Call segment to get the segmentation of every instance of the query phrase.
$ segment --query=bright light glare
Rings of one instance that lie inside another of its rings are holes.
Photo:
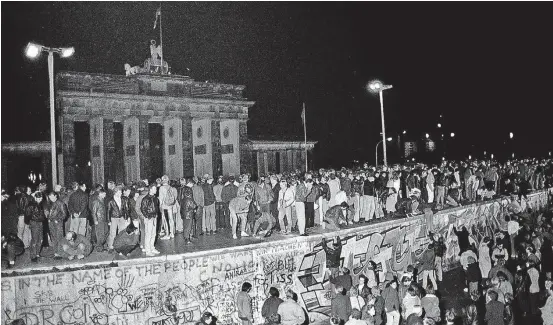
[[[403,134],[406,134],[408,132],[405,130],[404,129]]]
[[[33,43],[29,43],[27,46],[25,53],[26,53],[26,56],[32,59],[37,58],[41,51],[41,46],[37,45]]]
[[[491,159],[493,159],[494,155],[492,153],[491,155]]]
[[[450,135],[453,139],[454,135],[455,137],[455,133],[452,132]]]
[[[442,157],[442,160],[445,161],[445,157]]]
[[[415,158],[412,158],[412,161],[415,161]]]
[[[514,135],[511,131],[509,134],[510,139],[511,139],[515,136]]]
[[[388,137],[387,140],[388,141],[392,141],[392,137]]]
[[[439,128],[441,128],[441,123],[438,123],[437,126]]]
[[[429,138],[429,134],[427,132],[425,135],[427,139]]]
[[[470,161],[472,159],[471,155],[469,155],[468,158]]]
[[[516,157],[515,156],[514,152],[513,154],[512,152],[512,158]]]
[[[71,48],[62,48],[61,51],[61,57],[65,58],[73,55],[75,51],[74,47],[69,47]]]
[[[369,83],[369,89],[374,92],[378,92],[383,86],[383,84],[379,81],[373,81]]]

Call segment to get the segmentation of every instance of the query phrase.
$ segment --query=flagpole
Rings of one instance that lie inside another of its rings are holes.
[[[163,74],[163,51],[164,53],[163,47],[162,30],[162,21],[161,6],[161,2],[160,5],[160,13],[159,17],[160,21],[160,39],[161,53],[160,58],[161,56],[161,74]]]
[[[305,101],[303,104],[303,113],[304,131],[304,141],[305,159],[305,168],[306,174],[308,171],[308,162],[307,149],[307,145],[306,126],[306,110]]]

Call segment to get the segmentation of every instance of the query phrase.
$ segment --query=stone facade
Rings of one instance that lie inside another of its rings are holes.
[[[71,182],[75,177],[75,137],[74,122],[83,121],[90,123],[92,183],[104,183],[108,180],[129,182],[152,176],[148,172],[152,163],[149,124],[154,123],[160,124],[163,129],[163,172],[173,178],[204,174],[235,174],[251,171],[251,163],[247,131],[248,109],[255,103],[242,97],[244,86],[197,82],[187,77],[149,74],[126,76],[69,72],[64,72],[56,75],[58,108],[62,125],[63,171],[64,179],[60,179],[61,184]],[[225,138],[224,146],[221,142],[224,134]]]

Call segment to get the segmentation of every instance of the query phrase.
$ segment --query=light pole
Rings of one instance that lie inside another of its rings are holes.
[[[385,123],[383,103],[383,91],[389,89],[390,89],[394,86],[390,85],[385,85],[383,84],[379,81],[373,81],[369,83],[369,90],[374,93],[378,92],[379,94],[381,110],[382,135],[383,148],[384,160],[384,164],[386,167],[387,163],[387,158],[386,145],[385,138],[386,140],[385,131]]]
[[[52,176],[51,180],[52,184],[52,189],[58,182],[56,144],[55,121],[55,110],[54,87],[54,53],[58,53],[63,59],[72,56],[75,51],[73,47],[63,48],[53,48],[47,47],[33,43],[29,43],[26,48],[25,51],[26,56],[32,59],[37,58],[41,52],[48,52],[48,61],[49,83],[50,109],[50,120],[51,152],[51,156]]]
[[[375,166],[378,167],[378,148],[379,144],[384,142],[385,143],[383,140],[381,140],[377,143],[375,151]],[[389,141],[392,141],[392,137],[390,137],[385,140]],[[384,143],[384,147],[385,149],[385,145]]]

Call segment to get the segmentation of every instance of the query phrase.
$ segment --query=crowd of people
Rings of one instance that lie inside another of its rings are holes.
[[[209,175],[171,180],[164,176],[152,182],[144,180],[131,184],[118,184],[108,180],[106,187],[98,183],[89,191],[85,183],[74,183],[67,189],[57,185],[50,191],[43,182],[35,192],[30,186],[18,186],[12,196],[3,191],[2,201],[3,248],[10,246],[11,250],[8,254],[8,267],[15,265],[15,257],[27,249],[34,263],[40,258],[44,246],[57,259],[82,259],[94,251],[107,251],[127,255],[139,247],[146,256],[153,256],[160,253],[155,246],[156,240],[169,240],[182,235],[186,246],[199,236],[210,236],[228,228],[234,239],[255,236],[259,238],[271,236],[275,230],[285,235],[295,233],[305,237],[316,224],[332,230],[360,222],[370,222],[387,217],[403,217],[431,210],[435,211],[481,200],[488,200],[501,195],[516,195],[520,203],[532,189],[539,190],[551,186],[553,170],[551,160],[522,160],[501,164],[482,161],[444,162],[440,165],[393,166],[376,168],[366,165],[362,168],[336,170],[323,168],[317,171],[262,175],[252,182],[250,174],[214,178]]]
[[[529,210],[523,202],[531,191],[549,188],[553,185],[553,165],[551,160],[522,160],[503,163],[477,162],[444,162],[439,166],[416,165],[412,166],[345,168],[260,176],[253,182],[248,174],[238,177],[191,177],[172,182],[166,175],[152,182],[143,180],[127,185],[108,181],[106,187],[97,184],[89,192],[85,183],[74,183],[69,190],[56,185],[51,191],[42,183],[35,192],[30,186],[18,186],[12,195],[2,191],[2,259],[12,268],[17,257],[27,250],[34,263],[48,251],[56,259],[84,259],[93,251],[106,251],[126,256],[140,250],[147,256],[161,254],[155,247],[156,240],[169,240],[182,235],[185,246],[202,236],[211,236],[221,232],[236,239],[252,236],[267,237],[277,231],[285,235],[293,233],[306,236],[316,224],[328,229],[338,229],[347,225],[370,222],[387,217],[405,217],[425,211],[434,211],[506,195],[512,196],[505,218],[508,230],[486,238],[479,244],[470,244],[468,228],[455,229],[460,249],[460,261],[465,274],[466,292],[474,302],[461,310],[440,310],[439,293],[443,277],[441,268],[445,250],[444,239],[438,234],[429,234],[432,242],[418,261],[401,273],[388,273],[381,280],[372,261],[356,285],[348,270],[340,265],[341,245],[339,237],[329,246],[325,239],[322,244],[327,256],[328,274],[332,288],[331,323],[354,325],[372,324],[379,325],[454,323],[460,316],[466,324],[475,324],[479,320],[493,325],[506,324],[542,317],[545,324],[553,324],[553,304],[551,274],[553,267],[553,229],[551,209],[544,214]],[[269,301],[263,307],[263,316],[268,324],[297,325],[308,320],[293,291],[286,291],[287,300],[283,302],[275,288],[271,288]],[[247,309],[251,284],[246,283],[237,310],[245,325],[253,320]],[[212,322],[216,315],[205,314],[206,321]]]

